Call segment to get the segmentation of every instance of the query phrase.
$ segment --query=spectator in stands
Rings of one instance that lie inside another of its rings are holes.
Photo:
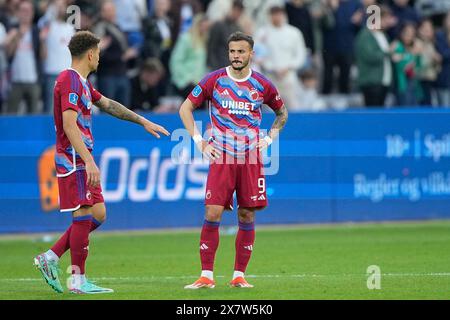
[[[267,17],[270,13],[270,9],[276,6],[283,7],[285,3],[285,0],[244,0],[245,15],[250,17],[254,23],[254,28],[255,32],[267,24]]]
[[[20,103],[25,99],[27,112],[39,113],[41,95],[40,80],[41,71],[40,68],[40,50],[39,31],[37,27],[33,25],[34,11],[33,3],[28,0],[23,0],[20,4],[18,14],[18,26],[14,26],[10,29],[6,46],[7,54],[11,62],[10,68],[11,76],[11,89],[9,93],[7,107],[7,113],[18,114]]]
[[[116,23],[116,9],[114,4],[111,0],[107,0],[102,4],[101,11],[101,19],[94,27],[94,33],[101,38],[100,47],[100,58],[102,62],[99,66],[97,71],[99,91],[112,99],[117,101],[125,105],[130,105],[130,84],[127,75],[127,61],[139,55],[136,49],[128,46],[127,38],[124,32],[121,31]]]
[[[325,100],[320,96],[318,91],[319,85],[318,75],[315,69],[310,68],[300,72],[299,76],[302,84],[297,96],[297,103],[294,109],[290,110],[303,111],[325,111],[327,108],[327,104]]]
[[[118,27],[121,31],[125,33],[127,40],[127,44],[135,49],[140,50],[143,43],[144,39],[142,32],[142,28],[141,21],[145,15],[147,11],[146,0],[114,0],[116,11],[116,22]]]
[[[442,58],[442,67],[440,72],[436,83],[438,92],[438,99],[439,105],[448,108],[450,107],[450,12],[448,12],[444,20],[443,29],[436,34],[437,49]]]
[[[53,4],[55,11],[55,16],[52,20],[48,20],[42,28],[40,32],[40,36],[43,64],[44,81],[43,92],[43,111],[46,113],[53,112],[53,90],[56,79],[60,72],[70,67],[71,63],[71,56],[68,48],[68,44],[75,31],[73,25],[66,22],[66,12],[67,4],[66,0],[56,0]]]
[[[393,74],[390,57],[390,46],[387,36],[385,32],[393,23],[391,11],[388,7],[382,6],[380,12],[380,19],[379,29],[375,26],[367,25],[359,32],[355,40],[355,53],[356,63],[358,70],[358,74],[357,83],[363,94],[365,105],[369,107],[377,107],[384,106],[388,90],[392,83]]]
[[[410,22],[406,22],[400,29],[399,35],[398,39],[393,42],[390,49],[396,77],[396,90],[397,104],[400,106],[417,106],[422,99],[423,93],[418,76],[421,66],[421,54],[423,49],[420,43],[416,38],[416,26]]]
[[[396,39],[399,35],[400,29],[406,22],[411,22],[417,25],[421,21],[418,13],[414,7],[410,5],[410,0],[394,0],[391,4],[391,9],[393,13],[397,20],[396,24],[388,30],[388,34],[391,39]]]
[[[148,58],[143,64],[140,69],[140,73],[131,80],[132,86],[131,105],[134,110],[151,111],[156,109],[160,104],[161,91],[159,89],[159,83],[166,72],[161,62],[156,58]]]
[[[328,9],[327,13],[323,18],[323,60],[324,64],[323,85],[322,89],[324,94],[330,94],[333,90],[333,86],[334,70],[336,66],[339,70],[339,93],[350,94],[350,70],[354,59],[353,50],[349,49],[354,47],[354,39],[364,19],[364,13],[362,9],[362,5],[359,0],[328,0]]]
[[[169,14],[173,20],[173,25],[171,30],[173,43],[177,43],[176,42],[179,36],[190,30],[193,24],[193,20],[196,15],[204,12],[204,9],[201,4],[199,0],[172,0],[171,10]]]
[[[171,4],[170,0],[156,0],[154,3],[153,14],[143,20],[143,25],[144,43],[141,51],[141,55],[144,60],[147,58],[152,57],[159,59],[163,65],[165,70],[169,70],[169,61],[173,46],[171,29],[173,24],[172,18],[168,16]],[[165,95],[170,84],[170,78],[166,72],[159,84],[159,88],[161,95]]]
[[[219,21],[222,21],[227,14],[229,14],[232,9],[235,0],[212,0],[206,8],[206,15],[211,24],[212,25]],[[252,35],[254,34],[254,22],[249,15],[246,14],[246,10],[247,8],[245,0],[239,0],[242,4],[243,9],[237,23],[239,26],[241,31],[247,34]]]
[[[3,24],[3,23],[0,22],[0,113],[1,115],[3,105],[3,101],[5,96],[5,92],[4,89],[6,85],[7,60],[6,55],[5,48],[7,40],[7,35],[6,30]]]
[[[143,21],[143,26],[144,42],[142,50],[142,56],[144,59],[150,57],[155,57],[164,62],[164,60],[168,60],[173,43],[172,42],[171,33],[172,21],[168,14],[170,10],[171,0],[155,0],[153,13],[150,17],[146,17]]]
[[[212,25],[207,42],[207,65],[210,70],[216,70],[229,65],[228,48],[228,44],[227,42],[229,35],[237,31],[242,31],[242,29],[239,25],[238,22],[242,14],[244,9],[242,1],[238,0],[235,0],[228,15],[222,20],[218,21]]]
[[[298,102],[296,93],[299,89],[300,84],[296,73],[305,65],[307,54],[305,43],[302,34],[297,28],[286,23],[287,19],[284,7],[279,6],[275,6],[270,9],[270,23],[260,28],[255,36],[255,42],[259,47],[263,47],[264,54],[260,59],[261,66],[263,70],[274,83],[284,100],[286,107],[289,109],[295,108]]]
[[[315,50],[315,42],[313,28],[313,20],[311,15],[310,10],[305,0],[288,0],[285,6],[289,24],[298,28],[301,32],[304,38],[305,44],[311,54],[314,54]]]
[[[187,32],[181,35],[176,44],[171,56],[170,63],[170,69],[172,81],[177,89],[177,93],[183,97],[186,97],[207,72],[206,61],[206,41],[208,36],[209,22],[203,14],[199,14],[195,16],[191,29]]]
[[[80,30],[87,30],[92,31],[94,25],[96,21],[97,15],[97,14],[100,10],[100,7],[98,2],[97,1],[93,2],[88,2],[88,0],[75,0],[75,4],[80,7]]]
[[[11,28],[17,27],[19,23],[18,16],[19,9],[21,2],[21,0],[7,0],[4,4],[0,6],[0,20],[3,25],[8,33]]]
[[[229,13],[232,7],[234,1],[232,0],[212,0],[206,8],[206,15],[212,26],[215,23],[224,19],[224,13]]]
[[[423,49],[421,53],[421,59],[422,67],[419,71],[418,77],[419,77],[423,91],[423,98],[420,102],[421,105],[430,106],[432,105],[432,96],[435,92],[435,82],[441,67],[442,58],[435,48],[435,35],[433,23],[430,19],[424,19],[420,24],[418,29],[419,41]]]

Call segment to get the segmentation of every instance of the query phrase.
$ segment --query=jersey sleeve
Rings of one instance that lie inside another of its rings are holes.
[[[204,102],[210,99],[211,99],[212,92],[214,87],[214,82],[216,78],[211,74],[209,74],[201,80],[188,96],[188,99],[193,103],[195,107],[199,107]]]
[[[264,97],[264,104],[265,104],[275,111],[280,109],[284,104],[284,102],[275,86],[270,82],[267,83],[265,94]]]
[[[92,83],[88,80],[89,82],[89,87],[92,99],[92,103],[94,103],[101,99],[102,95],[102,94],[93,87]]]
[[[60,88],[61,112],[71,109],[77,112],[81,111],[79,103],[81,103],[80,99],[81,85],[78,80],[74,76],[73,78],[69,73],[63,78],[59,84]]]

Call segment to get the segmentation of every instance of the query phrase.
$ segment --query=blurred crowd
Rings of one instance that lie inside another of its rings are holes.
[[[255,40],[255,53],[252,67],[268,76],[278,88],[290,111],[317,111],[357,106],[380,107],[422,106],[427,108],[450,107],[450,10],[424,11],[411,0],[147,0],[0,0],[0,105],[2,114],[52,113],[54,81],[59,73],[70,66],[70,54],[66,44],[77,29],[90,30],[101,38],[100,65],[96,73],[91,75],[91,80],[101,93],[137,111],[174,112],[200,79],[209,72],[228,65],[227,38],[233,32],[240,30],[253,36]]]

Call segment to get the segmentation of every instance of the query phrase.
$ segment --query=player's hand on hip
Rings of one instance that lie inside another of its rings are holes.
[[[94,187],[99,185],[100,183],[100,172],[94,161],[90,161],[85,163],[85,167],[87,178],[87,184],[88,186],[92,186]]]
[[[208,159],[213,160],[219,159],[221,155],[221,152],[215,148],[206,141],[203,140],[197,144],[197,146]]]
[[[157,124],[145,119],[143,126],[147,132],[148,132],[154,136],[159,139],[160,137],[161,136],[157,133],[161,133],[167,136],[171,135],[170,134],[165,128]]]

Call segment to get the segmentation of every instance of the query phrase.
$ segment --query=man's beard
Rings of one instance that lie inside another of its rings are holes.
[[[237,61],[233,61],[233,63],[232,62],[231,66],[234,70],[239,71],[243,70],[248,64],[248,60],[245,64],[245,62],[242,62],[240,67],[236,67],[232,64],[235,62]]]

